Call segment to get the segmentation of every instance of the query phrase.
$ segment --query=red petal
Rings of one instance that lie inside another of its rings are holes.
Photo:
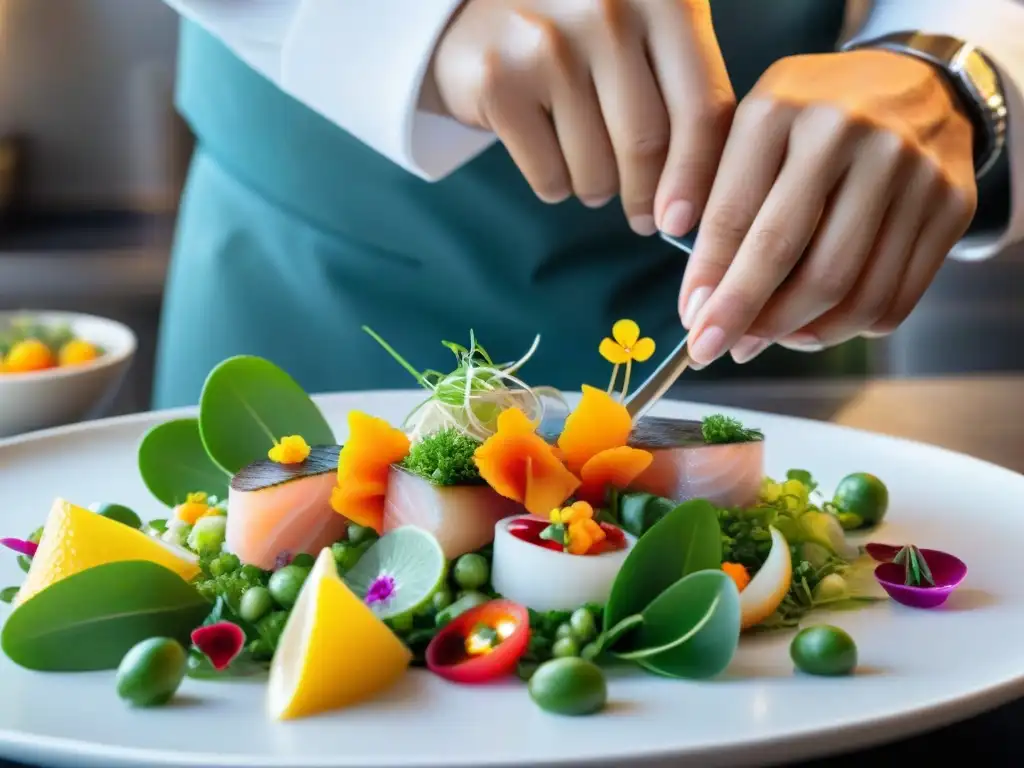
[[[30,541],[13,538],[1,538],[0,545],[5,547],[30,558],[34,557],[38,549],[38,544]]]
[[[246,639],[244,631],[234,623],[223,621],[211,625],[200,627],[192,632],[191,639],[194,645],[208,657],[213,667],[218,671],[226,669],[242,650]]]

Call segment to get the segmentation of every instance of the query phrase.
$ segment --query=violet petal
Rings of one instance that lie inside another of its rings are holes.
[[[874,560],[885,563],[892,562],[896,556],[903,547],[889,544],[872,542],[865,545],[865,551]]]
[[[196,628],[191,635],[191,640],[198,649],[207,656],[215,670],[220,671],[225,670],[241,652],[244,646],[246,637],[244,631],[237,625],[231,622],[222,621],[214,624]]]
[[[38,544],[27,540],[12,538],[1,538],[0,545],[5,547],[20,554],[30,558],[34,557],[38,549]]]
[[[909,607],[924,608],[932,608],[943,604],[964,579],[967,573],[967,565],[958,558],[948,553],[937,550],[921,549],[920,551],[930,570],[934,581],[934,585],[911,586],[905,584],[906,574],[906,566],[892,562],[883,562],[875,568],[874,574],[879,583],[894,600]]]

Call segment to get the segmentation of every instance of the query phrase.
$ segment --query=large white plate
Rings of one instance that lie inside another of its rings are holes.
[[[611,708],[602,716],[577,719],[555,718],[536,709],[517,680],[489,688],[456,687],[417,671],[388,695],[366,706],[315,719],[277,725],[264,716],[263,686],[255,682],[205,683],[186,681],[176,705],[158,711],[130,711],[116,699],[112,673],[65,675],[31,673],[0,660],[0,757],[57,766],[392,767],[621,764],[741,765],[821,755],[894,738],[966,717],[1024,694],[1024,559],[1018,555],[1024,536],[1024,476],[936,448],[804,420],[738,412],[745,421],[765,428],[769,471],[777,475],[794,466],[811,470],[829,489],[848,471],[871,471],[883,477],[891,489],[890,523],[878,538],[950,550],[968,561],[968,580],[944,608],[928,612],[886,603],[866,610],[820,617],[849,630],[858,642],[862,668],[854,678],[827,679],[795,675],[788,656],[788,635],[747,639],[723,680],[686,684],[631,672],[610,680]],[[138,479],[134,450],[144,430],[172,414],[166,412],[81,426],[0,444],[0,532],[21,536],[42,522],[55,495],[84,504],[99,500],[123,502],[155,517],[159,510]],[[391,393],[325,397],[320,402],[341,437],[350,406],[397,420],[416,399],[412,394]],[[694,418],[708,412],[707,406],[664,404],[664,414]],[[20,576],[11,557],[0,558],[0,582],[14,584]]]

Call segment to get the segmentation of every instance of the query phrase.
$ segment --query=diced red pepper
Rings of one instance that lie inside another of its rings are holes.
[[[194,645],[207,656],[215,670],[222,671],[228,667],[231,663],[241,652],[245,643],[245,633],[241,628],[232,622],[222,621],[210,625],[199,627],[192,632],[191,639]]]
[[[542,539],[540,534],[552,523],[541,519],[529,518],[519,518],[509,523],[507,530],[512,535],[519,539],[544,548],[560,552],[564,551],[564,547],[556,542],[548,539]],[[587,552],[587,556],[624,549],[627,543],[624,533],[619,527],[609,523],[602,522],[598,524],[606,535],[605,539],[598,543]]]
[[[493,600],[462,613],[442,628],[427,647],[425,657],[428,669],[439,676],[453,682],[465,684],[477,684],[497,679],[511,673],[527,649],[530,637],[529,614],[525,607],[507,600]],[[514,630],[487,652],[472,656],[466,649],[466,641],[479,624],[495,629],[504,621],[515,622]]]

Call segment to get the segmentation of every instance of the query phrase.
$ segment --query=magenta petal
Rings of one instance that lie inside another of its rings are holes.
[[[877,566],[874,572],[876,578],[885,591],[896,601],[909,607],[924,608],[932,608],[943,604],[964,579],[967,573],[967,567],[965,563],[951,554],[936,550],[921,549],[920,552],[926,562],[935,582],[934,586],[909,586],[905,584],[906,572],[903,565],[892,562],[884,562]]]
[[[38,549],[38,544],[30,541],[13,538],[1,538],[0,545],[5,547],[30,558],[34,557]]]
[[[221,671],[228,667],[243,649],[246,637],[244,631],[234,623],[223,621],[211,625],[200,627],[192,632],[191,639],[194,645],[209,658],[212,665],[217,671]]]
[[[865,545],[865,550],[870,557],[874,560],[885,563],[892,562],[896,556],[903,547],[881,543],[869,543]]]

